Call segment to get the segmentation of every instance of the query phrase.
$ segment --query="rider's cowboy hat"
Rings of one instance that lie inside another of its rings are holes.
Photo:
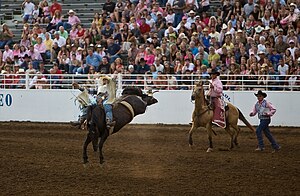
[[[220,72],[218,70],[214,69],[211,69],[213,70],[209,73],[210,75],[215,74],[218,76],[220,75]]]
[[[106,76],[104,76],[99,77],[103,80],[110,80],[110,77],[105,75]]]
[[[260,95],[262,95],[264,98],[268,96],[267,95],[266,93],[261,91],[260,89],[257,93],[254,93],[254,94],[256,97]]]

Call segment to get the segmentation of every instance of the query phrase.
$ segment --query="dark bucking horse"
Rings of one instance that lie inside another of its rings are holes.
[[[195,101],[195,107],[193,113],[193,122],[192,127],[189,132],[189,145],[192,146],[193,144],[192,133],[199,127],[205,127],[207,130],[209,142],[209,147],[206,152],[211,152],[213,148],[212,139],[212,134],[213,130],[212,129],[213,111],[209,108],[205,99],[204,90],[203,84],[201,80],[200,82],[196,83],[195,87],[194,87],[192,96],[194,97]],[[250,129],[255,132],[255,130],[247,120],[239,109],[230,103],[227,103],[228,109],[225,113],[226,119],[226,125],[225,130],[231,135],[230,150],[234,145],[238,145],[237,139],[240,129],[237,124],[239,119]],[[234,128],[232,133],[230,127]]]
[[[115,101],[113,108],[113,117],[116,122],[112,133],[109,133],[109,131],[106,127],[106,120],[104,108],[100,106],[89,106],[88,110],[87,119],[87,125],[88,133],[85,141],[83,147],[83,164],[88,163],[87,147],[91,141],[95,152],[99,147],[100,160],[100,164],[104,163],[104,158],[102,150],[104,143],[109,135],[117,132],[126,125],[132,121],[135,116],[145,113],[147,107],[158,102],[153,96],[153,94],[144,94],[140,88],[134,87],[127,87],[122,91],[122,96]]]

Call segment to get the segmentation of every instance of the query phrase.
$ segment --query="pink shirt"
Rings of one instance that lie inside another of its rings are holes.
[[[154,65],[153,64],[155,60],[155,56],[153,54],[147,55],[147,53],[144,57],[144,58],[146,62],[146,64],[150,65]]]
[[[53,17],[53,18],[50,23],[55,24],[57,24],[63,20],[61,18],[57,18],[57,19]]]
[[[212,82],[213,88],[210,88],[208,94],[209,96],[214,97],[221,97],[222,95],[223,90],[223,86],[222,83],[218,77],[212,80]]]
[[[10,48],[7,52],[6,49],[3,53],[3,58],[1,59],[5,62],[7,58],[10,58],[12,61],[14,58],[13,52]]]
[[[74,15],[74,16],[71,17],[70,15],[68,18],[68,23],[72,25],[77,24],[81,22],[79,18],[78,17]]]
[[[13,53],[14,56],[19,56],[20,52],[20,49],[16,50],[14,50]]]
[[[38,50],[34,49],[34,51],[33,52],[29,51],[28,54],[30,57],[31,55],[31,59],[34,60],[42,60],[42,58]]]
[[[259,114],[262,115],[273,116],[275,114],[276,110],[276,108],[268,101],[264,99],[260,102],[258,100],[257,102],[254,106],[251,113],[254,115],[255,115],[261,111],[258,111],[256,105],[257,103],[260,107],[261,105],[264,101],[266,101],[266,107],[264,107],[269,109],[269,112],[268,112],[264,114]]]
[[[70,33],[70,38],[71,40],[75,40],[77,37],[78,30],[76,28],[75,30],[71,30]]]
[[[35,44],[34,46],[34,49],[40,52],[41,53],[45,53],[46,51],[46,45],[43,43],[39,44]]]

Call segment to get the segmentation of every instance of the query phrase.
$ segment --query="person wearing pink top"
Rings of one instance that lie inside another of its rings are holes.
[[[214,113],[213,118],[213,123],[223,128],[227,127],[226,126],[225,119],[225,110],[223,101],[221,97],[222,97],[223,91],[223,86],[221,81],[218,77],[220,74],[220,72],[215,69],[213,69],[210,74],[212,79],[209,86],[209,90],[207,94],[210,100],[210,105],[208,106],[212,108]]]
[[[264,149],[264,143],[262,133],[264,132],[265,135],[271,144],[273,149],[272,153],[276,152],[277,151],[281,148],[276,141],[272,135],[269,128],[269,125],[271,121],[271,117],[275,114],[276,110],[276,109],[270,102],[266,100],[267,95],[266,93],[259,90],[258,92],[254,94],[257,98],[258,100],[255,104],[250,114],[251,117],[255,116],[257,113],[260,120],[260,124],[259,125],[256,129],[256,134],[258,142],[258,147],[254,150],[257,151],[263,151]]]
[[[57,26],[62,20],[61,12],[57,10],[56,12],[55,10],[55,13],[52,19],[46,28],[47,32],[52,31],[50,30],[55,30]]]
[[[5,49],[2,56],[2,61],[5,63],[12,63],[14,59],[13,51],[10,49],[8,45],[5,45],[4,48]]]
[[[79,18],[77,17],[79,16],[76,16],[74,11],[71,9],[70,11],[69,9],[68,15],[69,13],[68,22],[59,22],[56,28],[57,31],[61,25],[62,26],[63,26],[65,30],[69,31],[72,27],[74,25],[80,24],[81,22]]]
[[[39,52],[43,60],[43,62],[46,58],[46,47],[45,43],[42,42],[42,38],[40,37],[38,37],[37,40],[37,44],[34,45],[34,50],[40,51]]]

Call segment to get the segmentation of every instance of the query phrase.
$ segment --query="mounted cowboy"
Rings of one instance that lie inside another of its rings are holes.
[[[113,130],[115,123],[115,121],[113,121],[113,115],[112,111],[113,105],[112,105],[116,98],[116,80],[108,76],[102,76],[104,77],[100,77],[100,84],[101,84],[98,88],[97,95],[102,98],[100,98],[100,103],[102,100],[103,105],[106,115],[106,121],[107,129],[109,130]]]
[[[223,128],[227,127],[226,126],[225,118],[225,114],[224,103],[221,97],[222,97],[223,91],[223,86],[221,81],[218,76],[220,75],[220,71],[219,73],[216,69],[213,69],[210,74],[211,78],[210,84],[209,86],[209,90],[207,94],[208,100],[209,98],[210,103],[209,107],[214,111],[213,123]]]
[[[99,81],[97,89],[89,89],[89,90],[83,87],[80,87],[78,83],[74,83],[71,85],[75,88],[73,89],[78,89],[82,91],[76,98],[76,99],[80,104],[80,109],[81,113],[77,121],[72,121],[70,122],[72,126],[78,126],[78,128],[81,128],[81,126],[84,122],[86,120],[87,112],[87,108],[88,106],[99,105],[103,105],[103,107],[105,111],[107,119],[106,124],[107,122],[107,128],[109,129],[113,128],[114,122],[113,123],[112,109],[112,105],[116,98],[116,84],[115,80],[108,76],[101,76],[98,81]]]

